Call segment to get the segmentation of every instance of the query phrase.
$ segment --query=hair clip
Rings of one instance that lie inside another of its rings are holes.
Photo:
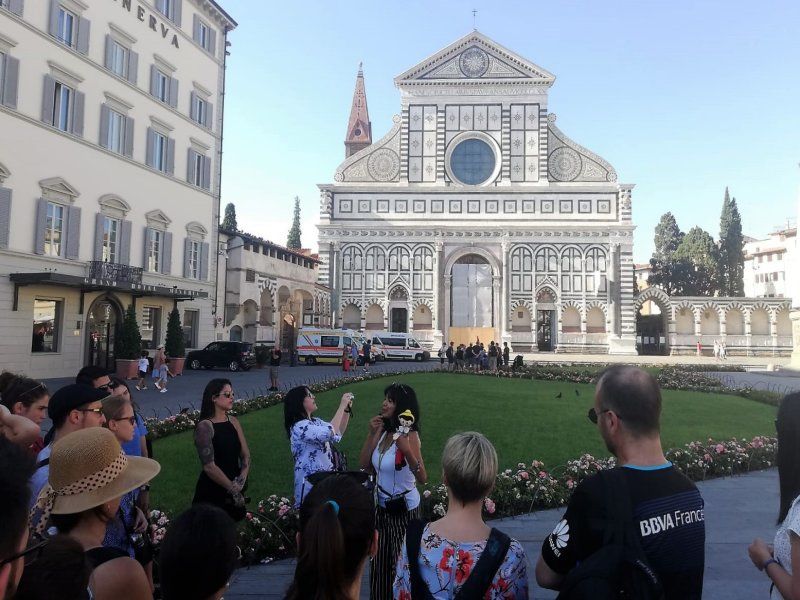
[[[340,507],[338,503],[336,501],[332,500],[328,500],[324,503],[326,504],[330,504],[333,508],[336,515],[338,516]]]

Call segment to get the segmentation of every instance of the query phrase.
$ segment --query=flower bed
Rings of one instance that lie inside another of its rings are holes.
[[[529,464],[519,463],[515,469],[507,469],[498,474],[494,490],[484,503],[485,516],[490,519],[507,517],[565,505],[575,487],[586,478],[602,470],[616,466],[615,458],[600,459],[587,454],[549,472],[542,462],[535,460]],[[740,474],[773,466],[777,447],[776,438],[756,437],[750,440],[737,440],[692,442],[682,448],[667,450],[666,457],[679,469],[694,481]],[[240,529],[240,540],[244,564],[264,563],[294,555],[296,549],[294,541],[299,525],[298,514],[287,499],[273,495],[261,501],[253,512],[249,512]],[[435,520],[445,514],[447,503],[446,487],[440,484],[423,486],[421,492],[421,513],[424,520]]]

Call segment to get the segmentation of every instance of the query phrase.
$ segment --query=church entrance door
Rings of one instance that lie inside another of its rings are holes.
[[[552,351],[554,348],[554,330],[555,320],[554,315],[555,311],[551,310],[537,310],[537,346],[539,351]]]
[[[407,333],[408,314],[408,310],[405,308],[392,308],[391,313],[391,332]]]

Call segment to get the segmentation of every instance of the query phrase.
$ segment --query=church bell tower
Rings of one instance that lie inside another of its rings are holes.
[[[345,158],[347,158],[372,144],[371,123],[369,119],[363,71],[360,63],[357,76],[345,142],[346,151]]]

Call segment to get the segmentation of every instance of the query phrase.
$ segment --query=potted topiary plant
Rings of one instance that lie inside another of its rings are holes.
[[[180,313],[176,307],[169,314],[168,319],[165,343],[165,350],[166,356],[169,360],[169,370],[176,376],[181,374],[184,368],[185,358],[185,344],[182,327],[180,319]]]
[[[142,343],[140,331],[136,318],[136,312],[133,304],[129,304],[124,316],[121,333],[115,345],[116,371],[119,376],[126,379],[136,378],[137,374],[137,367],[142,349]]]

